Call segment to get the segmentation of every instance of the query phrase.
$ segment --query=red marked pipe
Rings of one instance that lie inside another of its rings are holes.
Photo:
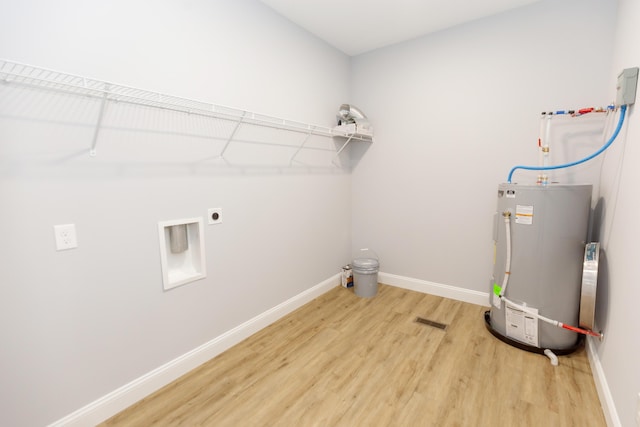
[[[569,330],[573,332],[582,334],[586,335],[590,335],[598,338],[602,338],[601,334],[585,329],[575,327],[558,322],[561,327],[565,329]]]

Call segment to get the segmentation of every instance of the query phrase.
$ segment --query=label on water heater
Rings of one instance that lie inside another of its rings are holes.
[[[538,319],[528,313],[507,304],[505,308],[506,324],[506,335],[508,337],[532,346],[539,347],[538,332]],[[539,310],[527,307],[527,309],[537,314]]]
[[[520,205],[516,205],[516,212],[515,214],[516,218],[515,222],[518,224],[531,225],[533,221],[533,206]]]

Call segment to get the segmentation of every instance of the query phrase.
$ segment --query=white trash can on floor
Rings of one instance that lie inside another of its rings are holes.
[[[379,260],[376,258],[357,258],[352,261],[352,266],[354,289],[355,294],[360,297],[372,297],[377,294],[378,286],[378,282]]]

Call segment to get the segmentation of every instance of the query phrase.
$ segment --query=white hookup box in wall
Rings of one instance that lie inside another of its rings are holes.
[[[158,223],[163,285],[165,291],[206,277],[203,222],[202,218],[178,219],[177,220],[163,221]]]

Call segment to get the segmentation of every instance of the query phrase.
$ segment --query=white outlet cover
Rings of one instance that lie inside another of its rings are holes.
[[[223,212],[222,208],[209,208],[208,211],[208,217],[207,215],[209,225],[218,224],[222,223],[222,220]],[[217,213],[217,218],[214,219],[214,217]]]
[[[63,225],[58,225],[54,226],[55,237],[56,243],[56,248],[58,251],[76,248],[78,246],[75,225],[73,224],[65,224]]]

